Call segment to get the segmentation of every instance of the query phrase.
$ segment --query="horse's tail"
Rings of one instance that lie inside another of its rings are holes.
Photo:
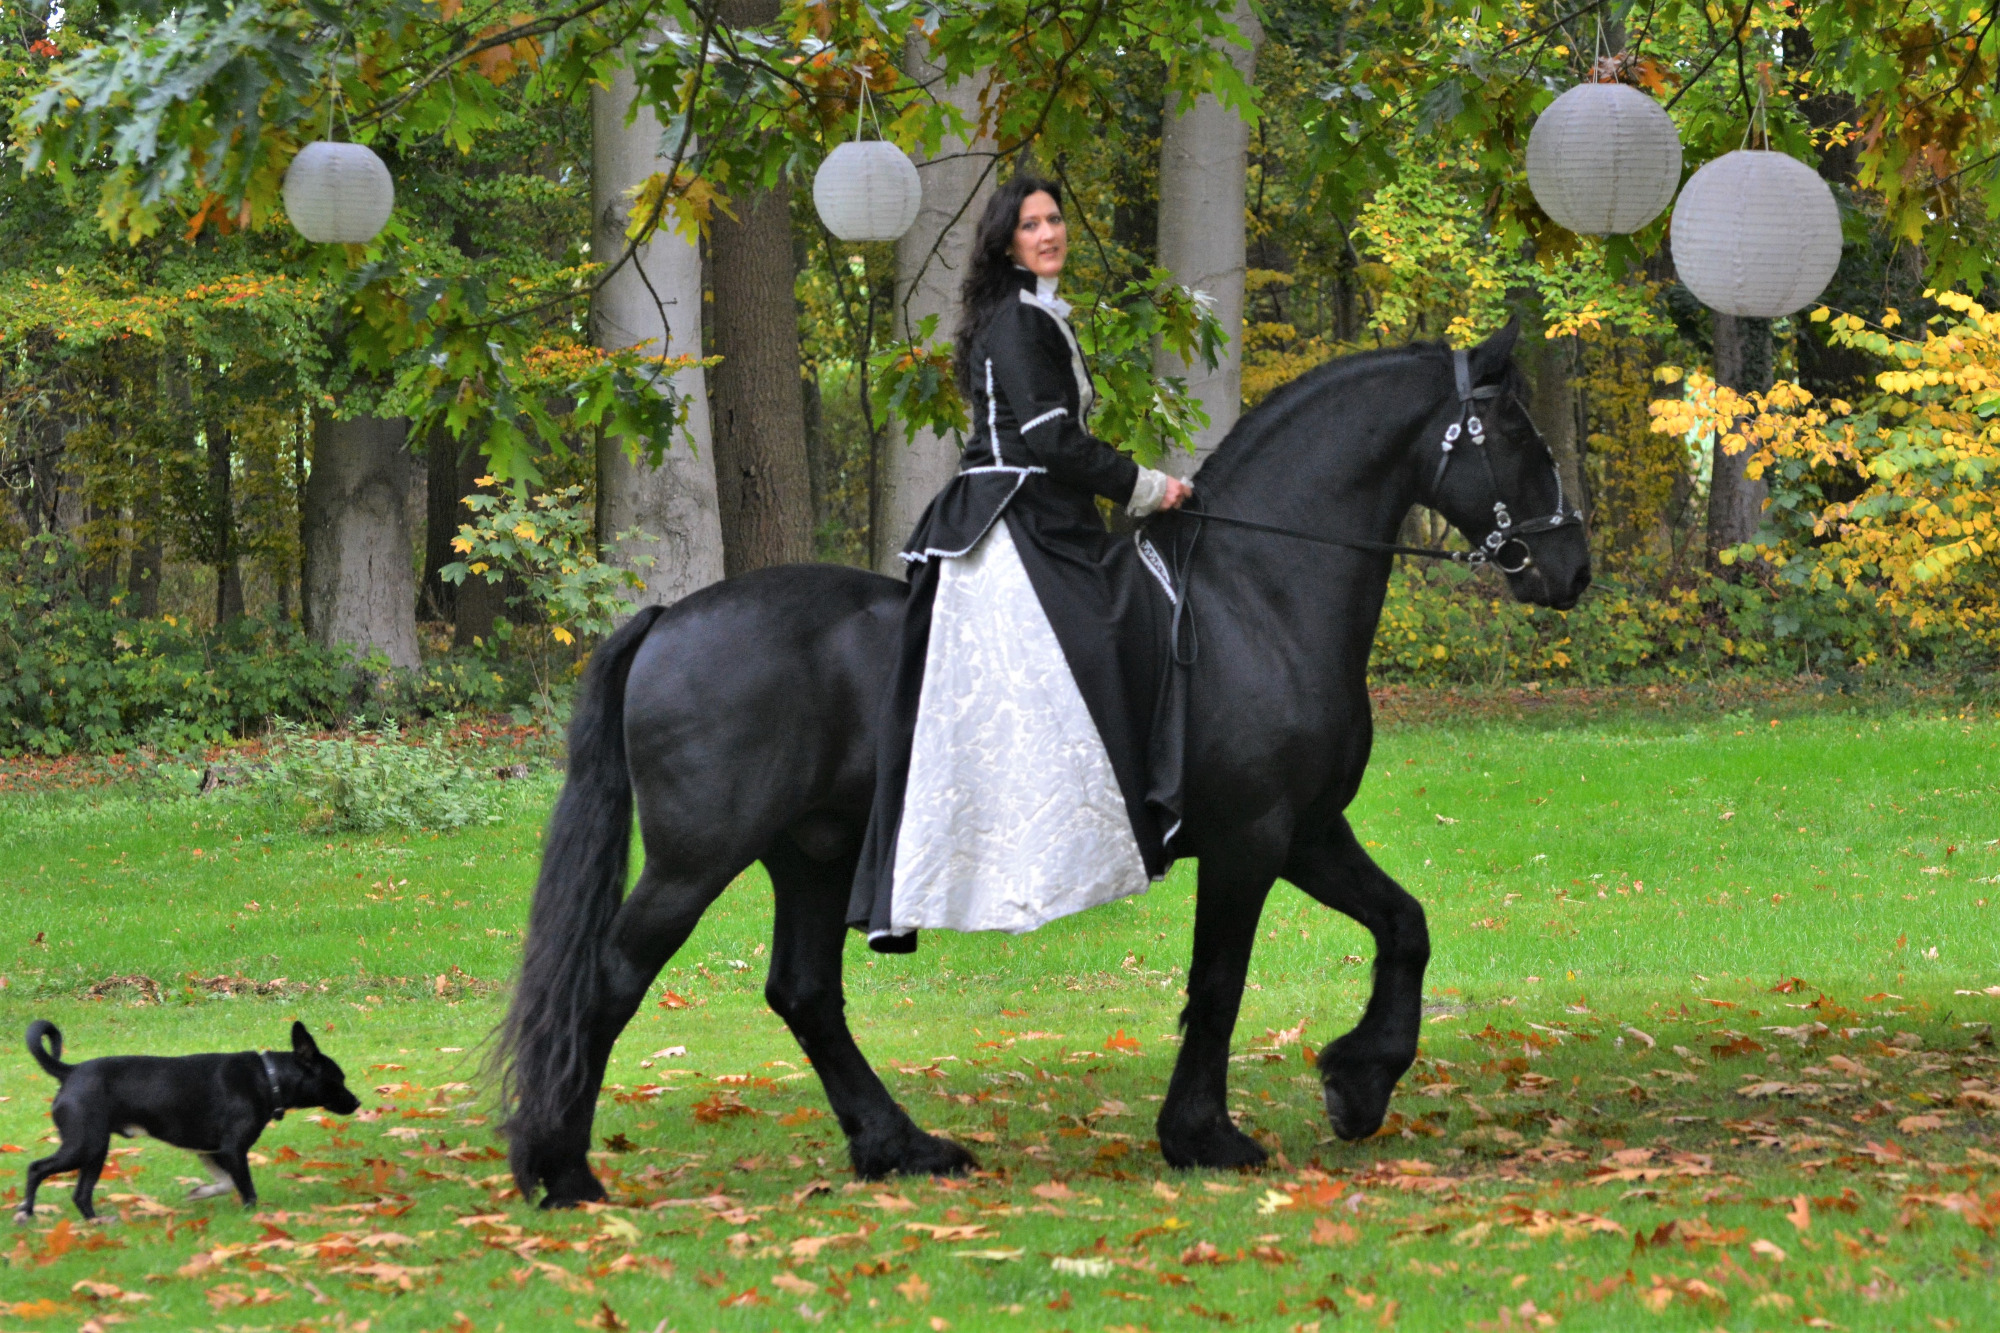
[[[511,1166],[524,1197],[540,1183],[539,1149],[575,1118],[577,1101],[590,1095],[590,1051],[602,980],[601,951],[626,888],[632,817],[632,796],[624,736],[624,698],[631,659],[664,608],[646,607],[596,649],[583,675],[570,726],[566,780],[545,836],[541,868],[532,903],[521,973],[492,1058],[498,1067],[504,1132],[512,1143]]]
[[[59,1030],[52,1022],[37,1019],[30,1023],[26,1034],[27,1048],[30,1054],[46,1073],[61,1083],[72,1073],[75,1066],[62,1062],[63,1040]]]

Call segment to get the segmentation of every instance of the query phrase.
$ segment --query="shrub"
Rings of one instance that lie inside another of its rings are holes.
[[[65,753],[80,749],[106,750],[135,741],[173,750],[211,743],[261,729],[272,716],[326,724],[343,715],[368,679],[367,668],[345,654],[313,645],[289,622],[241,620],[218,632],[201,631],[168,618],[141,621],[89,603],[78,586],[80,554],[67,542],[43,537],[0,554],[0,752]]]
[[[372,732],[357,728],[347,737],[324,739],[306,735],[296,724],[280,723],[281,735],[268,763],[250,771],[251,793],[301,811],[305,823],[346,831],[373,833],[392,829],[448,831],[476,822],[496,822],[497,784],[472,770],[441,747],[407,744],[393,721]]]

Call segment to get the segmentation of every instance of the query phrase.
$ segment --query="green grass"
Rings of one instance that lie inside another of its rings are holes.
[[[1427,721],[1387,727],[1355,815],[1361,837],[1429,909],[1434,943],[1423,1058],[1397,1095],[1391,1133],[1361,1146],[1331,1142],[1299,1047],[1267,1036],[1299,1025],[1315,1046],[1350,1025],[1366,995],[1368,940],[1355,926],[1281,886],[1268,907],[1231,1073],[1232,1103],[1281,1156],[1264,1174],[1169,1173],[1147,1142],[1172,1058],[1193,893],[1189,867],[1146,896],[1017,938],[932,936],[908,959],[849,952],[850,1015],[863,1046],[920,1122],[972,1140],[989,1172],[967,1181],[858,1186],[814,1080],[760,994],[771,907],[755,871],[716,906],[659,985],[695,1007],[646,1006],[616,1052],[597,1128],[618,1209],[548,1217],[510,1197],[477,1088],[478,1046],[500,1014],[554,778],[509,784],[498,825],[443,837],[315,837],[272,826],[257,807],[133,785],[0,798],[0,1032],[46,1016],[63,1026],[71,1056],[277,1046],[297,1015],[344,1065],[369,1110],[345,1122],[294,1115],[265,1133],[256,1219],[229,1201],[186,1202],[194,1161],[156,1143],[133,1141],[97,1197],[122,1222],[81,1229],[58,1181],[0,1277],[0,1329],[66,1329],[121,1313],[137,1328],[510,1329],[886,1329],[1501,1328],[1779,1329],[1816,1317],[1850,1330],[1990,1326],[2000,1146],[1977,1095],[2000,1078],[1986,1031],[2000,956],[2000,722],[1929,712],[1607,710],[1566,726],[1560,704],[1523,721]],[[44,1146],[50,1085],[11,1037],[0,1054],[0,1136],[11,1181]],[[159,984],[167,1003],[144,1003],[129,983],[88,998],[95,983],[139,974]],[[1818,1021],[1832,1030],[1803,1045],[1766,1029]],[[1809,1199],[1809,1230],[1786,1219],[1797,1195]],[[149,1298],[92,1298],[84,1281]]]

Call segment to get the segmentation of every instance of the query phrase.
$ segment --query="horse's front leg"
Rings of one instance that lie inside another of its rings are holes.
[[[858,1048],[845,1020],[842,969],[846,910],[857,858],[852,854],[822,861],[806,857],[787,834],[762,858],[775,890],[772,961],[766,984],[766,1000],[790,1028],[820,1079],[836,1117],[849,1142],[850,1156],[858,1176],[872,1180],[892,1174],[955,1175],[978,1166],[973,1156],[958,1144],[924,1133],[895,1101]]]
[[[1267,1157],[1263,1149],[1231,1123],[1226,1102],[1229,1043],[1238,1014],[1261,910],[1275,874],[1254,868],[1264,859],[1253,855],[1208,853],[1200,861],[1193,952],[1187,986],[1188,1001],[1181,1016],[1183,1041],[1157,1125],[1162,1154],[1170,1165],[1180,1168],[1235,1168],[1261,1165]]]
[[[1318,1061],[1327,1110],[1334,1132],[1346,1141],[1372,1136],[1383,1122],[1394,1086],[1415,1059],[1420,1031],[1422,986],[1430,952],[1426,917],[1422,905],[1373,862],[1357,841],[1343,816],[1321,838],[1295,846],[1283,872],[1285,878],[1323,904],[1349,915],[1372,933],[1376,946],[1374,986],[1362,1018],[1351,1031],[1322,1048]]]

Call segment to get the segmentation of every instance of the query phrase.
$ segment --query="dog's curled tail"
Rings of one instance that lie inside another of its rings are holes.
[[[60,1031],[54,1024],[46,1020],[35,1020],[28,1027],[26,1037],[28,1051],[44,1071],[59,1082],[63,1082],[75,1067],[62,1061],[63,1041]]]

